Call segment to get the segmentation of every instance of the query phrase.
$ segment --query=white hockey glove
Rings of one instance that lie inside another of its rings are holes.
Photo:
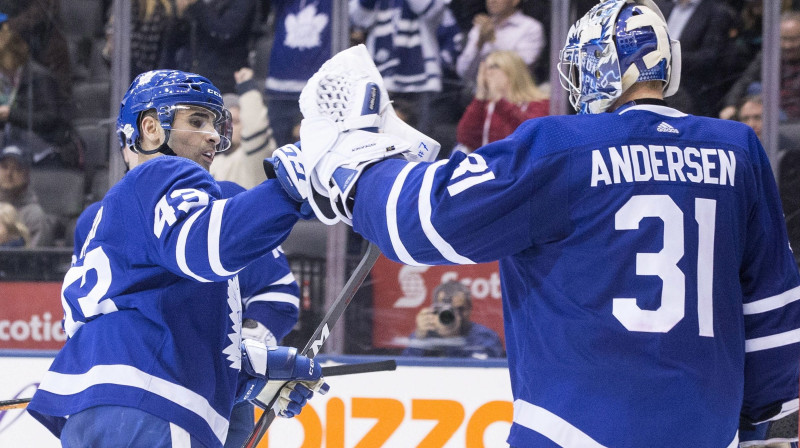
[[[433,161],[441,148],[438,142],[407,125],[398,118],[392,107],[381,76],[364,45],[359,45],[342,51],[323,64],[302,90],[299,102],[304,119],[301,125],[301,139],[305,171],[310,181],[309,201],[317,217],[326,224],[334,224],[341,220],[350,225],[352,216],[347,200],[356,180],[367,165],[401,153],[410,161]]]
[[[370,164],[388,157],[406,152],[411,148],[408,142],[387,134],[374,133],[361,130],[352,130],[339,133],[336,122],[326,117],[315,117],[302,120],[300,133],[303,144],[303,157],[309,169],[309,184],[310,188],[308,200],[317,217],[325,224],[335,224],[340,220],[352,226],[352,210],[348,201],[358,178],[365,168]]]
[[[254,395],[250,394],[252,402],[262,408],[266,408],[275,396],[280,393],[279,397],[275,402],[274,407],[277,415],[288,418],[294,417],[301,412],[302,408],[313,396],[314,392],[318,392],[323,395],[328,392],[329,387],[322,377],[322,369],[314,360],[305,356],[298,354],[296,348],[290,347],[277,346],[265,348],[263,360],[263,377],[266,381],[266,386]],[[243,360],[242,364],[243,368],[248,364]],[[244,340],[243,344],[249,341]]]
[[[262,343],[266,346],[277,346],[277,340],[273,333],[265,326],[256,320],[247,318],[248,319],[243,319],[241,333],[243,339],[248,339],[258,341]]]

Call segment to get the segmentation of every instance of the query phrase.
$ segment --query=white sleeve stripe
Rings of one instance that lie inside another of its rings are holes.
[[[299,308],[299,298],[293,295],[286,293],[271,292],[253,296],[245,300],[246,305],[250,305],[255,302],[276,302],[287,303],[292,305],[297,308]]]
[[[773,416],[766,420],[755,422],[756,425],[764,423],[770,421],[776,421],[798,410],[798,407],[800,403],[799,399],[793,399],[782,404],[781,409],[778,414]]]
[[[777,295],[752,302],[743,305],[744,314],[749,315],[761,313],[780,308],[798,300],[800,300],[800,286],[798,286],[789,290]]]
[[[579,429],[557,415],[541,407],[517,398],[514,402],[514,407],[513,422],[538,433],[551,440],[560,446],[567,448],[606,448]]]
[[[746,353],[780,347],[800,342],[800,329],[793,330],[773,335],[745,340],[745,349]]]
[[[459,181],[456,183],[447,187],[448,191],[452,197],[460,193],[473,186],[496,178],[493,172],[489,172],[479,176],[475,176]]]
[[[270,284],[270,286],[283,285],[289,285],[295,282],[296,282],[296,280],[292,272],[289,272],[288,274],[281,278]]]
[[[46,372],[38,389],[60,395],[74,395],[79,394],[96,385],[112,384],[137,388],[158,396],[170,401],[202,418],[220,441],[225,440],[229,424],[227,418],[216,412],[206,398],[183,386],[149,374],[132,366],[124,365],[96,365],[86,372],[78,374],[66,374],[53,371]]]
[[[185,274],[201,282],[211,282],[211,280],[206,279],[192,272],[187,263],[186,258],[186,242],[192,226],[201,213],[206,207],[202,207],[187,219],[182,226],[180,231],[176,248],[176,260],[179,267]]]
[[[170,421],[169,425],[170,433],[171,446],[176,447],[191,447],[191,435],[184,429]]]
[[[386,209],[386,213],[387,227],[392,246],[400,261],[406,265],[419,266],[424,266],[412,258],[403,244],[399,234],[397,219],[397,205],[403,185],[410,171],[418,163],[409,163],[400,171],[393,184],[387,200]]]
[[[222,266],[219,248],[222,220],[224,207],[227,202],[227,199],[213,201],[208,228],[208,255],[210,267],[217,275],[225,277],[234,275],[242,269],[232,272],[227,270]]]
[[[447,160],[442,160],[429,166],[426,170],[420,190],[418,203],[420,219],[423,230],[428,239],[439,252],[448,260],[454,263],[461,264],[474,264],[473,261],[457,253],[453,247],[437,232],[431,220],[432,212],[431,195],[435,173],[436,170],[447,162]]]

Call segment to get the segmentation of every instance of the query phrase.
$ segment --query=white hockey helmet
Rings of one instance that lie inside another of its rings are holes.
[[[561,51],[558,66],[561,84],[569,93],[570,102],[578,113],[601,113],[606,111],[620,96],[636,82],[659,80],[664,82],[664,97],[672,96],[678,89],[680,78],[680,43],[670,39],[665,18],[652,0],[606,0],[594,7],[571,27],[564,47]]]

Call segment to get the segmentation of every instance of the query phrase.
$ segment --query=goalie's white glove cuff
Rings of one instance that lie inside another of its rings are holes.
[[[412,148],[407,141],[392,135],[358,130],[340,132],[337,123],[328,117],[318,116],[304,119],[301,123],[302,152],[310,184],[309,202],[317,217],[324,223],[330,225],[342,221],[352,226],[352,212],[347,205],[347,200],[354,187],[357,180],[367,165],[395,155],[406,153]]]

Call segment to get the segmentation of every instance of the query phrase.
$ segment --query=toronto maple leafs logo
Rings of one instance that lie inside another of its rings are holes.
[[[241,296],[238,275],[228,280],[227,301],[229,307],[230,330],[228,337],[231,343],[222,352],[227,355],[227,359],[230,363],[230,367],[237,370],[241,369],[241,351],[240,347],[241,341],[241,327],[242,313]]]
[[[324,14],[317,14],[317,10],[316,5],[308,5],[296,14],[288,14],[285,20],[286,37],[284,43],[287,47],[301,49],[307,49],[319,46],[321,45],[321,34],[329,22],[329,17]]]

